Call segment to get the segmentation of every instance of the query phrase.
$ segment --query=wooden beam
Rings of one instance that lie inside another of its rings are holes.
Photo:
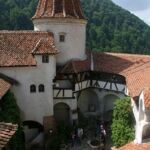
[[[110,90],[112,90],[112,82],[110,82]]]
[[[103,89],[105,89],[108,83],[108,81],[107,81],[104,86]]]
[[[118,92],[118,87],[116,83],[114,83],[116,89]]]
[[[57,98],[59,94],[60,94],[61,90],[60,89],[56,95]]]

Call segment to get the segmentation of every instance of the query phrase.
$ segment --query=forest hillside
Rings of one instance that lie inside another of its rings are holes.
[[[116,5],[110,0],[81,0],[85,15],[88,20],[87,31],[87,48],[91,50],[102,51],[122,52],[129,53],[135,53],[150,54],[150,27],[137,17],[127,11]],[[33,29],[31,18],[35,11],[37,4],[38,0],[0,0],[0,18],[1,22],[0,25],[0,30],[24,30]]]

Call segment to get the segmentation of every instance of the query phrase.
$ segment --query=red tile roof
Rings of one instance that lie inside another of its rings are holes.
[[[53,42],[52,43],[50,38],[41,38],[33,51],[32,54],[38,54],[36,55],[40,54],[38,55],[42,54],[46,54],[44,53],[49,54],[54,54],[58,53],[58,51],[55,46]]]
[[[10,88],[11,86],[11,84],[0,78],[0,98],[2,98]]]
[[[130,143],[118,149],[121,150],[150,150],[150,143],[136,144],[135,145],[132,141],[132,143]]]
[[[55,54],[58,52],[55,47],[54,45],[54,41],[53,34],[48,32],[44,32],[26,31],[1,31],[0,34],[0,67],[20,66],[34,66],[36,65],[36,61],[34,57],[33,56],[32,52],[35,54],[41,54],[46,53],[51,54]]]
[[[86,71],[90,71],[90,60],[82,60],[84,61],[80,60],[72,60],[68,62],[63,68],[58,71],[58,73],[66,73],[64,74],[73,73],[77,73]]]
[[[144,89],[143,93],[144,91],[144,104],[146,108],[150,108],[150,89],[148,88],[146,89]]]
[[[101,72],[112,73],[121,75],[125,77],[126,78],[127,88],[128,86],[130,96],[134,98],[134,97],[139,96],[144,87],[150,87],[150,77],[149,79],[150,73],[150,56],[146,55],[136,55],[130,54],[110,53],[106,53],[94,52],[93,55],[94,71]],[[78,61],[72,60],[64,66],[64,68],[59,72],[62,73],[75,73],[87,71],[90,71],[91,67],[90,60],[82,61]]]
[[[4,148],[7,144],[11,138],[15,133],[17,131],[18,125],[14,125],[11,123],[6,123],[0,122],[0,149]]]
[[[149,79],[150,73],[150,56],[146,55],[138,55],[126,54],[108,53],[93,53],[94,57],[94,69],[95,71],[111,73],[119,74],[125,77],[126,79],[128,90],[129,88],[130,96],[133,97],[138,96],[145,86],[146,87],[150,87],[150,77]]]
[[[34,14],[33,19],[42,18],[70,18],[81,19],[85,19],[85,18],[81,9],[80,0],[39,0],[39,1],[35,15]]]

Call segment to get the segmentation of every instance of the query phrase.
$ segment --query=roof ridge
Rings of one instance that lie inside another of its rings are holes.
[[[44,34],[52,34],[53,36],[53,32],[45,31],[41,31],[27,30],[0,30],[0,34],[8,34],[12,33],[16,34],[23,33],[34,34],[32,33],[37,34],[37,33]]]
[[[36,52],[39,45],[40,45],[41,41],[41,39],[39,39],[39,40],[32,51],[31,52],[32,54]]]
[[[101,53],[108,54],[117,55],[115,56],[120,55],[132,56],[136,57],[134,56],[146,57],[150,57],[150,55],[148,54],[137,54],[123,53],[119,53],[107,52],[103,52]]]

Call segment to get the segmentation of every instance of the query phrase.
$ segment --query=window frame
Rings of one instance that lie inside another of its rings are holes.
[[[44,84],[40,84],[38,87],[39,94],[40,93],[44,93],[45,92],[45,88]]]
[[[47,54],[43,54],[42,57],[42,63],[49,63],[49,55]]]
[[[32,84],[30,86],[30,93],[36,93],[36,85]]]
[[[62,32],[60,33],[59,34],[59,41],[60,43],[64,43],[66,40],[66,33]]]

